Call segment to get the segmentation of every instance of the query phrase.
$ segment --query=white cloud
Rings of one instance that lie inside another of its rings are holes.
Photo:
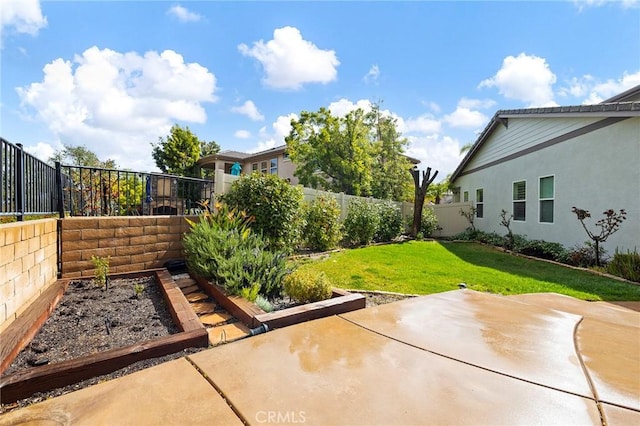
[[[39,0],[2,0],[0,11],[0,31],[3,33],[10,28],[17,33],[28,34],[34,36],[38,34],[39,30],[47,26],[47,19],[43,16]]]
[[[234,107],[230,110],[233,112],[245,115],[254,121],[263,121],[264,117],[259,111],[252,100],[246,100],[242,106]]]
[[[29,146],[25,146],[25,151],[39,159],[45,162],[47,162],[55,153],[63,148],[62,144],[56,143],[51,144],[43,142],[38,142],[37,144]]]
[[[481,100],[477,99],[461,98],[455,111],[443,117],[443,121],[452,127],[473,128],[477,128],[488,122],[488,117],[477,109],[484,109],[493,107],[495,105],[495,101],[488,99]]]
[[[590,76],[585,76],[580,79],[574,79],[572,84],[568,90],[572,93],[579,93],[579,97],[586,96],[582,103],[585,104],[596,104],[625,91],[640,84],[640,71],[630,74],[625,72],[621,78],[617,79],[609,79],[603,82],[599,82]]]
[[[201,20],[202,16],[196,13],[190,11],[184,7],[180,5],[174,5],[168,9],[166,13],[171,16],[175,17],[177,19],[181,22],[185,23],[192,22],[196,22]]]
[[[640,6],[640,0],[573,0],[574,5],[581,11],[582,11],[588,7],[599,7],[607,5],[620,5],[623,9],[634,8]]]
[[[238,131],[234,132],[234,137],[241,139],[247,139],[251,137],[251,133],[249,131],[245,130],[236,130]]]
[[[146,169],[155,168],[152,158],[150,142],[157,142],[159,136],[166,136],[172,124],[178,121],[202,123],[206,121],[206,115],[202,103],[215,101],[216,80],[214,75],[197,63],[185,63],[181,54],[168,50],[160,53],[149,51],[142,56],[135,52],[121,53],[108,49],[92,47],[70,61],[59,58],[44,66],[44,79],[16,89],[23,107],[28,115],[43,122],[59,140],[72,145],[85,145],[102,159],[112,158],[122,167],[136,168],[142,166]]]
[[[528,103],[530,107],[547,106],[552,106],[557,105],[554,101],[553,91],[552,87],[556,80],[556,76],[550,69],[545,59],[535,56],[530,56],[522,53],[516,57],[510,55],[504,59],[501,69],[492,77],[484,80],[480,83],[479,87],[496,87],[500,94],[508,98]]]
[[[442,137],[434,134],[427,136],[408,136],[409,145],[406,151],[406,155],[419,159],[421,163],[418,168],[425,169],[430,166],[433,171],[438,170],[439,174],[435,181],[440,181],[455,170],[462,158],[459,152],[460,149],[458,141],[448,136]]]
[[[312,43],[303,39],[299,29],[292,27],[285,27],[274,30],[273,39],[266,43],[262,40],[253,43],[251,48],[243,43],[238,46],[239,51],[245,56],[252,57],[259,61],[262,65],[266,74],[262,82],[271,88],[297,90],[307,83],[319,83],[326,84],[337,79],[337,66],[340,64],[334,50],[322,50]]]
[[[359,100],[355,103],[342,97],[339,101],[333,102],[329,104],[328,108],[332,115],[339,117],[344,117],[350,112],[355,110],[359,108],[363,110],[365,113],[371,111],[372,107],[372,103],[368,100],[364,99]]]
[[[364,82],[368,84],[372,83],[377,85],[377,81],[380,73],[379,68],[377,64],[373,64],[367,73],[363,78]]]
[[[424,114],[415,118],[404,119],[400,118],[397,120],[398,125],[398,130],[402,133],[413,133],[430,134],[439,133],[441,130],[441,125],[440,121],[430,114]]]
[[[291,121],[299,118],[297,114],[291,113],[287,115],[279,116],[273,124],[272,122],[272,132],[268,132],[266,127],[262,127],[259,132],[260,140],[255,148],[249,152],[257,152],[280,146],[285,144],[285,137],[288,136],[291,130]]]

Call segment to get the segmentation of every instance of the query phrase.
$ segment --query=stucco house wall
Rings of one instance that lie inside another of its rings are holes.
[[[483,231],[506,234],[506,229],[500,225],[500,213],[502,209],[514,214],[514,182],[525,182],[525,220],[512,220],[511,227],[514,233],[526,235],[530,239],[558,242],[569,248],[583,243],[589,239],[572,210],[573,206],[591,211],[592,217],[585,222],[590,229],[597,230],[595,223],[606,209],[626,210],[627,218],[618,232],[610,237],[603,246],[611,256],[617,247],[622,251],[640,249],[640,109],[637,103],[623,106],[631,109],[621,113],[597,112],[595,108],[587,114],[565,114],[554,108],[549,114],[527,113],[524,109],[511,114],[499,111],[475,144],[475,151],[469,154],[454,173],[452,180],[462,202],[466,191],[469,200],[475,207],[478,203],[477,189],[483,189],[483,218],[475,218],[475,227]],[[540,222],[540,178],[551,176],[554,184],[553,205],[553,223]]]

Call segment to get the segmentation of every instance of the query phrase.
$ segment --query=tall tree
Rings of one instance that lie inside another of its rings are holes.
[[[63,148],[55,152],[49,159],[49,163],[54,163],[57,161],[61,163],[70,165],[103,168],[117,168],[116,164],[114,160],[109,159],[105,161],[101,161],[96,154],[85,146],[74,146],[67,144],[63,144]]]
[[[350,112],[343,118],[333,116],[327,108],[321,108],[316,112],[303,111],[299,120],[292,120],[292,129],[289,135],[285,138],[289,155],[296,166],[295,174],[303,185],[318,188],[355,195],[370,196],[371,192],[373,161],[373,151],[369,136],[370,129],[363,109],[357,109]]]
[[[411,173],[411,163],[403,154],[408,142],[406,138],[402,138],[397,129],[397,119],[380,114],[380,104],[374,104],[371,113],[369,114],[372,131],[374,166],[372,173],[372,196],[381,199],[389,199],[399,201],[409,200],[413,189]]]
[[[200,158],[203,152],[207,155],[213,154],[219,151],[218,143],[201,141],[196,135],[192,133],[188,127],[183,128],[176,124],[171,128],[170,133],[166,138],[160,137],[157,144],[152,143],[152,155],[158,167],[165,173],[183,176],[200,177],[201,173],[197,170],[196,163]]]
[[[422,181],[420,184],[420,171],[415,167],[411,172],[414,183],[415,192],[414,207],[413,219],[411,231],[411,236],[416,237],[421,230],[422,215],[425,197],[429,187],[435,179],[438,174],[437,169],[433,175],[431,175],[431,169],[429,166],[426,171],[422,171]]]

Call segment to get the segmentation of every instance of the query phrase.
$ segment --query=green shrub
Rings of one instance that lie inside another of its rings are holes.
[[[542,240],[531,240],[526,242],[523,247],[520,247],[518,251],[523,254],[539,258],[557,261],[560,262],[566,262],[568,258],[568,251],[561,244],[554,242],[549,242]]]
[[[307,303],[319,301],[327,299],[331,297],[332,293],[331,285],[326,275],[322,272],[318,274],[308,271],[297,270],[286,276],[284,280],[284,292],[292,299],[300,303]]]
[[[373,239],[379,242],[384,242],[391,241],[402,234],[404,226],[402,212],[395,202],[391,201],[384,201],[376,205],[379,217],[379,224]]]
[[[627,251],[627,253],[620,253],[617,248],[612,259],[606,267],[608,273],[636,282],[640,282],[640,255],[635,248],[633,252]]]
[[[306,246],[312,250],[325,251],[336,247],[342,238],[342,226],[340,222],[341,209],[336,199],[331,196],[321,196],[316,198],[311,202],[304,205],[304,216],[305,222],[303,230],[303,238]]]
[[[91,255],[91,260],[94,266],[95,270],[95,275],[94,282],[99,286],[105,286],[106,289],[108,289],[108,279],[110,258],[109,256],[105,257]]]
[[[567,263],[571,265],[588,268],[591,267],[596,266],[597,262],[594,245],[591,241],[587,241],[583,246],[576,246],[569,250],[567,257]],[[602,246],[599,246],[599,257],[604,259],[606,252]]]
[[[299,187],[291,185],[276,175],[256,173],[249,175],[244,175],[233,183],[230,191],[222,196],[223,200],[231,206],[245,212],[254,218],[252,228],[266,238],[271,248],[292,252],[299,242],[301,228],[303,224],[302,215],[302,206],[303,198],[302,191]]]
[[[378,228],[380,220],[378,209],[375,204],[362,200],[355,199],[350,202],[347,214],[344,223],[344,240],[347,245],[366,245],[372,242]]]
[[[427,207],[423,208],[421,223],[421,231],[425,237],[431,236],[436,230],[440,229],[437,218],[433,209],[433,208]]]
[[[192,231],[184,236],[183,241],[188,266],[194,273],[214,281],[226,289],[232,295],[241,295],[244,287],[250,289],[259,285],[259,294],[271,298],[279,296],[282,290],[282,281],[287,272],[285,251],[269,250],[267,242],[261,235],[252,233],[248,225],[249,217],[245,214],[229,208],[223,204],[216,204],[217,209],[214,213],[207,208],[198,221],[188,220]]]

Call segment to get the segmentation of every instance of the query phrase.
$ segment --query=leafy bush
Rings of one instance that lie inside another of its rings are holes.
[[[566,263],[568,259],[569,252],[561,244],[554,242],[549,242],[542,240],[532,240],[527,242],[523,247],[519,248],[518,252],[527,255],[539,258],[551,260]]]
[[[108,289],[108,279],[110,258],[109,256],[105,257],[91,255],[91,260],[94,266],[95,270],[95,275],[94,282],[99,286],[105,286],[106,289]]]
[[[284,280],[284,292],[292,299],[300,303],[305,303],[314,302],[330,298],[332,294],[331,285],[326,275],[322,272],[318,274],[308,271],[297,270],[286,276]]]
[[[401,211],[397,204],[391,201],[384,201],[376,205],[379,217],[379,224],[374,236],[375,241],[382,242],[390,241],[399,236],[403,231],[404,225]]]
[[[365,245],[372,242],[378,228],[380,220],[378,209],[375,204],[362,200],[352,200],[349,205],[348,211],[344,223],[344,240],[347,245]]]
[[[303,230],[303,235],[304,241],[307,247],[313,250],[325,251],[333,248],[337,246],[342,237],[342,226],[340,222],[341,209],[336,199],[331,196],[321,196],[316,198],[311,202],[304,205],[304,214],[305,224]]]
[[[621,253],[616,249],[613,259],[609,263],[606,268],[608,273],[624,278],[631,281],[640,282],[640,255],[634,248],[634,252],[627,251],[627,253]]]
[[[268,241],[270,247],[292,252],[299,242],[300,232],[303,224],[302,215],[302,204],[303,198],[302,191],[299,187],[290,185],[284,180],[275,175],[256,173],[245,175],[233,183],[229,192],[223,195],[222,199],[232,207],[245,212],[254,218],[252,228],[263,235]]]
[[[250,218],[245,214],[229,208],[222,204],[218,204],[215,213],[207,208],[196,223],[187,219],[192,231],[184,236],[183,241],[188,266],[195,273],[212,280],[226,289],[232,295],[241,295],[244,288],[251,289],[259,285],[259,293],[268,298],[280,296],[282,289],[282,281],[287,272],[285,251],[269,250],[267,242],[261,235],[252,233],[248,225]]]
[[[438,220],[433,209],[434,208],[424,208],[422,213],[421,224],[421,231],[425,237],[431,236],[436,230],[440,229],[438,224]]]
[[[567,257],[567,263],[574,266],[585,267],[585,268],[592,267],[597,265],[597,259],[596,259],[594,243],[588,241],[582,246],[576,246],[569,250]],[[599,252],[598,257],[602,258],[605,256],[606,252],[602,246],[599,246],[598,251]]]

